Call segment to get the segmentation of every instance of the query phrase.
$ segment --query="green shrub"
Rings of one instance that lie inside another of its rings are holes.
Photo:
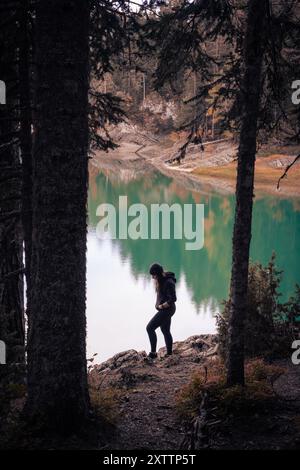
[[[290,355],[292,341],[296,338],[298,331],[300,315],[300,288],[296,284],[296,289],[295,296],[291,297],[286,303],[280,303],[280,299],[281,295],[279,289],[282,276],[282,272],[277,269],[275,263],[275,254],[273,254],[271,259],[267,266],[263,266],[258,263],[250,263],[249,270],[247,309],[245,323],[245,331],[244,335],[245,343],[245,351],[246,357],[255,357],[259,356],[270,357],[280,357]],[[231,298],[223,302],[223,311],[217,315],[217,324],[220,347],[219,351],[222,357],[226,360],[226,356],[228,336],[228,327],[231,303]]]
[[[220,360],[209,367],[207,378],[205,373],[201,372],[194,375],[190,383],[182,388],[176,399],[176,408],[178,416],[183,422],[188,422],[197,415],[202,399],[205,393],[207,397],[206,409],[213,410],[214,417],[223,418],[229,415],[235,416],[250,415],[254,413],[267,413],[276,402],[276,396],[273,390],[272,385],[273,381],[284,372],[283,368],[273,365],[267,364],[261,359],[251,359],[246,362],[245,367],[246,387],[239,386],[229,387],[226,386],[226,369],[224,363]]]

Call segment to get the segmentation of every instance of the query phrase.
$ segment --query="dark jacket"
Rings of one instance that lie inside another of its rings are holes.
[[[175,286],[176,280],[174,273],[170,272],[167,272],[162,281],[160,285],[160,287],[157,293],[156,306],[157,309],[160,304],[167,302],[173,310],[175,307],[175,303],[177,299],[176,294],[176,290]]]

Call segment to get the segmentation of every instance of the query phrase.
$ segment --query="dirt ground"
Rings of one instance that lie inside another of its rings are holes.
[[[293,365],[290,359],[282,359],[272,363],[280,367],[280,374],[272,384],[272,407],[249,413],[224,414],[216,420],[211,418],[205,422],[201,439],[196,447],[192,443],[195,427],[195,419],[183,421],[179,418],[177,400],[182,388],[189,384],[195,373],[207,371],[207,377],[214,376],[213,368],[219,360],[216,335],[195,335],[182,342],[174,343],[174,354],[170,357],[165,357],[165,348],[160,349],[157,360],[148,360],[145,351],[139,352],[132,350],[119,353],[104,363],[90,367],[89,378],[92,402],[94,410],[94,422],[89,429],[84,429],[81,436],[71,436],[67,438],[51,434],[46,436],[30,428],[20,426],[15,408],[23,409],[24,397],[13,401],[6,429],[0,439],[0,449],[52,449],[135,450],[140,449],[153,451],[159,450],[236,449],[256,449],[261,450],[298,449],[300,445],[300,366]],[[95,397],[104,417],[113,416],[113,420],[106,424],[95,412]],[[216,408],[208,408],[208,416],[213,416]]]
[[[94,383],[101,383],[102,390],[112,388],[121,390],[117,426],[112,436],[100,447],[104,449],[120,450],[129,449],[166,450],[187,449],[189,439],[185,439],[190,429],[179,420],[176,405],[176,398],[181,389],[189,382],[194,374],[206,367],[209,375],[212,363],[217,360],[216,347],[210,336],[194,336],[184,342],[176,343],[174,355],[168,358],[164,357],[164,349],[160,350],[158,359],[149,362],[145,357],[145,352],[139,353],[133,350],[119,354],[104,364],[94,368],[92,374]],[[216,449],[294,449],[300,447],[300,366],[295,366],[288,359],[277,362],[285,371],[273,384],[277,404],[271,412],[238,417],[227,416],[218,423],[208,429],[203,448]]]

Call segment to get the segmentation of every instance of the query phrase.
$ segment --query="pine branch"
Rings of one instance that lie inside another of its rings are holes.
[[[14,179],[18,178],[21,174],[21,171],[17,169],[13,170],[11,170],[10,173],[5,176],[1,178],[0,179],[0,183],[6,183],[11,180]]]
[[[1,144],[0,145],[0,152],[7,149],[7,148],[12,146],[18,143],[19,141],[19,139],[12,139],[11,141]],[[3,171],[3,168],[2,169]]]
[[[19,217],[21,215],[21,211],[17,210],[13,210],[15,211],[0,213],[0,222],[2,222],[10,219],[13,218]]]

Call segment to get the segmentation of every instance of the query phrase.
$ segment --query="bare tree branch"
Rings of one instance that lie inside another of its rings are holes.
[[[300,154],[298,154],[295,158],[292,163],[291,163],[286,167],[284,172],[279,179],[277,185],[277,190],[281,189],[280,188],[280,184],[281,180],[288,176],[287,175],[287,174],[290,169],[300,158]]]
[[[1,278],[0,279],[0,283],[2,283],[8,279],[17,275],[25,273],[25,269],[23,268],[21,268],[14,271],[10,272],[6,274]]]

